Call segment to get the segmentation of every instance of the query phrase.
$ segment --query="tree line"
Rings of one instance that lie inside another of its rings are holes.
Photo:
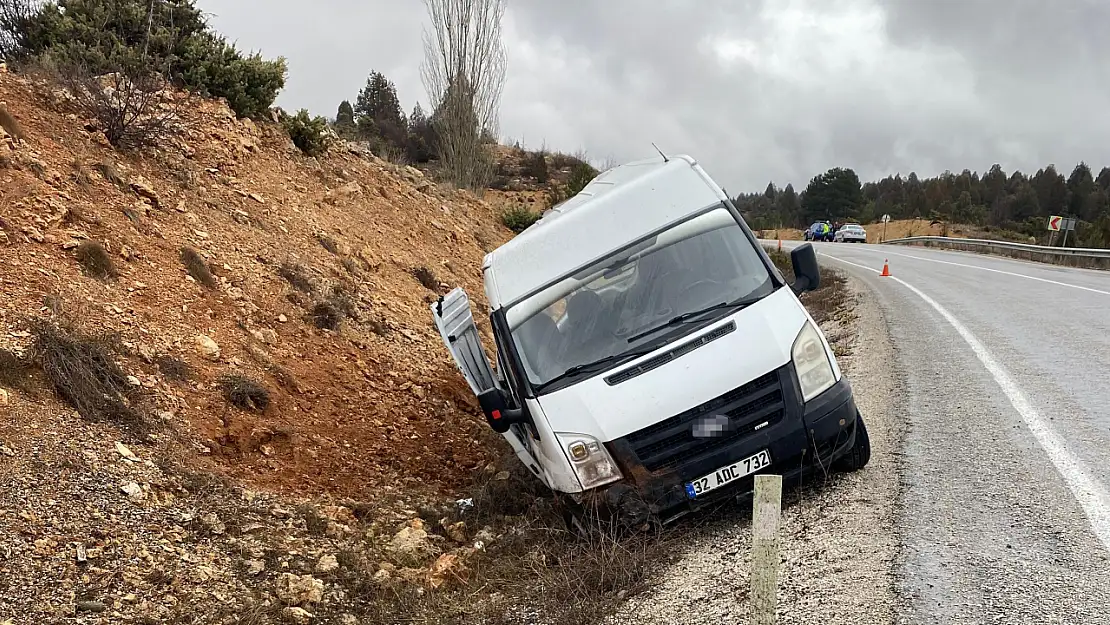
[[[244,53],[210,27],[196,0],[0,0],[0,59],[19,69],[49,75],[65,86],[114,147],[139,148],[156,145],[183,130],[181,105],[167,105],[160,94],[171,86],[204,96],[223,97],[238,116],[262,120],[279,115],[295,145],[311,157],[326,152],[335,135],[369,142],[375,153],[390,160],[419,163],[437,160],[436,174],[461,187],[481,190],[492,180],[497,117],[506,63],[500,28],[507,0],[423,0],[430,22],[424,33],[425,56],[420,72],[433,112],[427,116],[418,103],[407,117],[400,106],[394,84],[379,72],[372,72],[355,100],[342,102],[333,121],[302,109],[291,116],[270,110],[287,79],[285,58],[266,59],[257,53]]]
[[[802,192],[798,193],[790,183],[782,188],[770,182],[763,193],[739,194],[734,201],[754,229],[789,227],[804,228],[816,220],[876,222],[886,213],[893,219],[919,218],[946,223],[974,226],[986,236],[1028,241],[1031,237],[1043,242],[1048,238],[1047,221],[1050,214],[1077,218],[1077,230],[1068,240],[1068,246],[1093,247],[1110,247],[1110,167],[1103,167],[1096,176],[1086,162],[1080,162],[1066,178],[1051,164],[1030,176],[1018,170],[1008,174],[996,163],[983,174],[965,169],[958,174],[947,171],[935,177],[921,178],[914,172],[905,177],[897,174],[872,182],[862,183],[851,168],[833,168],[812,178]]]

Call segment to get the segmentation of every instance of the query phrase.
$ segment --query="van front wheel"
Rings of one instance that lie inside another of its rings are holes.
[[[854,444],[847,454],[837,462],[835,469],[845,472],[852,472],[860,470],[869,462],[871,451],[869,437],[865,424],[861,415],[857,410],[856,423],[856,434]]]

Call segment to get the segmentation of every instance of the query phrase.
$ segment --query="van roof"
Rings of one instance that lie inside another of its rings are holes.
[[[578,194],[548,211],[538,221],[511,240],[488,254],[483,265],[491,306],[510,305],[539,288],[601,258],[650,232],[725,199],[725,195],[689,155],[674,155],[665,160],[659,157],[635,161],[607,170],[596,177]]]

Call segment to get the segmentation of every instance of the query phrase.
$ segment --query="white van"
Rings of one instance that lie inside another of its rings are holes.
[[[537,223],[486,256],[482,269],[497,352],[496,372],[484,353],[465,292],[457,288],[430,306],[441,335],[476,396],[491,427],[506,438],[522,462],[577,512],[586,503],[603,503],[634,521],[669,521],[711,501],[751,494],[755,473],[772,472],[794,479],[812,470],[857,470],[867,463],[871,451],[865,426],[827,341],[796,295],[819,286],[819,273],[813,248],[805,243],[791,253],[797,279],[789,286],[722,189],[687,155],[635,161],[603,172],[577,195],[548,212]]]

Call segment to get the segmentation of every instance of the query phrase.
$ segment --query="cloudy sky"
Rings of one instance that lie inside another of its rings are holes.
[[[510,0],[503,26],[509,65],[499,121],[503,138],[570,152],[585,150],[593,160],[626,160],[653,155],[652,141],[668,152],[693,154],[730,193],[761,189],[770,181],[803,187],[810,177],[832,166],[853,167],[865,181],[896,172],[934,175],[944,170],[986,170],[993,162],[1031,172],[1050,162],[1066,173],[1081,159],[1098,169],[1110,162],[1110,38],[1104,35],[1110,19],[1110,2],[1099,0]],[[199,0],[215,27],[243,47],[287,57],[291,73],[278,105],[332,116],[342,98],[353,99],[371,69],[381,71],[396,83],[404,107],[427,101],[419,76],[426,11],[420,0],[267,0]]]

